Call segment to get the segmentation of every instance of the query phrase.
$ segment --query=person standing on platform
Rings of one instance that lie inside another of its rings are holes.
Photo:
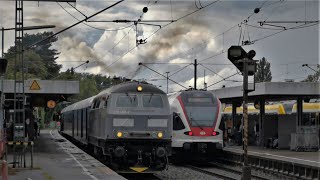
[[[36,120],[34,122],[34,126],[35,138],[39,137],[38,136],[38,124]]]

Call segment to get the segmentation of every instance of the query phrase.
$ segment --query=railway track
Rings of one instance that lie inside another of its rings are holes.
[[[213,176],[223,179],[230,180],[237,180],[241,179],[242,171],[237,169],[233,167],[229,167],[222,164],[214,163],[215,162],[210,162],[207,164],[211,167],[201,167],[194,165],[187,165],[183,166],[199,172],[207,174]],[[257,175],[253,174],[250,176],[254,179],[263,180],[268,180],[271,178],[264,177]]]
[[[297,163],[292,163],[292,162],[274,159],[252,155],[249,155],[249,164],[252,168],[252,170],[263,172],[266,174],[269,174],[279,178],[279,179],[310,180],[310,179],[319,180],[320,174],[320,168],[309,165],[305,165]],[[225,152],[218,157],[218,158],[211,159],[222,164],[234,165],[238,166],[242,166],[242,162],[243,158],[241,154],[236,153],[232,152]]]

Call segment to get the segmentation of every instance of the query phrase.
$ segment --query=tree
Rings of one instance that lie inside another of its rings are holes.
[[[54,77],[58,76],[60,70],[62,66],[57,64],[55,61],[58,57],[56,56],[59,54],[56,49],[52,49],[52,43],[57,42],[57,37],[50,38],[50,39],[42,42],[36,45],[31,49],[27,49],[26,47],[47,37],[53,34],[53,32],[42,32],[44,33],[30,34],[24,34],[24,47],[25,51],[24,54],[25,66],[24,64],[25,70],[25,74],[28,70],[27,78],[33,78],[50,79]],[[5,54],[5,56],[8,60],[8,66],[7,77],[13,80],[14,74],[15,46],[11,46]],[[21,66],[21,62],[17,62],[17,66]],[[21,73],[18,72],[18,76],[21,76]]]
[[[28,50],[24,52],[24,59],[25,77],[26,79],[31,78],[36,78],[45,79],[48,73],[45,64],[40,56],[33,51],[32,50]],[[5,58],[9,59],[8,60],[8,64],[7,71],[6,75],[8,79],[14,79],[14,74],[15,70],[14,66],[15,56],[15,47],[13,46],[9,48],[7,53],[5,54]],[[17,78],[20,79],[22,75],[21,71],[17,71]],[[17,67],[21,67],[21,62],[17,62]],[[20,70],[22,68],[16,68]]]
[[[320,79],[320,65],[317,65],[317,72],[316,72],[312,75],[308,75],[308,77],[301,82],[318,82]]]
[[[59,39],[55,36],[34,46],[34,52],[40,56],[43,60],[48,71],[48,76],[47,74],[46,79],[50,79],[58,75],[60,70],[62,67],[62,65],[57,64],[55,60],[59,57],[56,56],[60,54],[58,52],[56,49],[52,49],[52,43],[56,42]],[[41,40],[49,36],[53,35],[53,32],[42,32],[44,33],[30,34],[25,34],[24,37],[24,46],[28,46]]]
[[[272,80],[272,76],[270,68],[270,63],[263,57],[259,62],[257,65],[257,72],[255,74],[255,81],[258,82],[270,82]]]

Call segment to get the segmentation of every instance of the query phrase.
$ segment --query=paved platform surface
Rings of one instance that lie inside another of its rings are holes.
[[[63,137],[55,130],[42,130],[40,138],[35,140],[34,153],[34,167],[32,170],[29,168],[23,169],[17,168],[15,169],[9,168],[9,180],[63,180],[65,179],[70,180],[98,180],[102,179],[115,180],[124,180],[124,178],[113,171],[103,164],[81,150],[74,145]],[[12,156],[8,155],[8,163],[12,162]],[[30,167],[29,155],[26,157],[28,158],[27,167]]]
[[[311,166],[316,167],[320,167],[320,152],[297,152],[288,150],[268,149],[255,146],[250,146],[249,145],[248,150],[249,155],[261,156],[261,157],[273,159],[286,161],[294,163],[302,164]],[[224,148],[224,151],[228,151],[232,152],[241,153],[243,152],[242,147],[243,146],[229,146]]]

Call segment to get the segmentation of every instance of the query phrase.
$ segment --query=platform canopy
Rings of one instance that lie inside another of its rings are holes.
[[[51,80],[28,79],[30,80],[25,80],[24,86],[24,91],[32,106],[42,107],[46,105],[48,101],[64,101],[68,99],[71,95],[79,94],[80,89],[79,88],[79,81]],[[3,91],[5,95],[5,99],[9,104],[10,107],[13,102],[14,96],[14,80],[4,80],[3,85]],[[22,93],[22,84],[19,85],[21,86],[17,86],[17,93]],[[2,89],[1,82],[0,84],[0,92]]]
[[[24,1],[28,1],[43,2],[76,2],[76,0],[22,0]],[[10,1],[17,1],[15,0],[7,0]]]
[[[276,101],[287,100],[294,100],[298,97],[305,99],[316,99],[320,98],[320,82],[264,82],[262,83],[256,83],[255,91],[249,93],[249,101],[253,101],[262,98],[268,100]],[[242,86],[237,86],[233,87],[230,87],[213,90],[211,90],[222,102],[226,103],[230,103],[233,101],[242,101],[242,94],[243,96]]]

